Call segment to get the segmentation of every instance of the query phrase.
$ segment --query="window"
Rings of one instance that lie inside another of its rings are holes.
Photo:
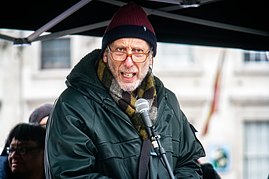
[[[71,67],[71,63],[70,44],[70,39],[68,38],[59,38],[61,39],[57,39],[42,41],[41,44],[41,50],[42,48],[41,57],[41,69],[58,69],[69,68]]]
[[[248,122],[244,123],[244,149],[243,147],[244,153],[244,164],[243,169],[244,174],[243,178],[246,179],[257,179],[266,178],[268,177],[269,165],[269,121],[251,121],[253,122]]]
[[[269,62],[269,59],[266,53],[266,52],[250,51],[245,51],[244,54],[244,62],[248,62],[246,63],[253,62],[257,63],[264,62]]]

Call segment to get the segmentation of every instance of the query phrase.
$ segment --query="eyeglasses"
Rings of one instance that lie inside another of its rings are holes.
[[[12,147],[6,147],[6,151],[8,155],[9,153],[9,155],[13,153],[14,152],[15,152],[21,155],[24,155],[32,151],[39,149],[38,147],[15,147],[17,148],[10,146]]]
[[[134,62],[141,63],[145,62],[145,61],[149,55],[150,51],[149,51],[146,53],[139,52],[135,52],[130,54],[126,52],[120,51],[112,51],[110,47],[108,45],[108,49],[112,56],[112,59],[116,61],[123,61],[127,59],[127,57],[129,57],[130,56]]]

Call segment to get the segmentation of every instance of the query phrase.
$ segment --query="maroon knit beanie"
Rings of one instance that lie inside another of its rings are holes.
[[[155,32],[150,22],[149,21],[145,12],[142,8],[133,2],[131,2],[126,5],[123,6],[116,12],[112,18],[110,23],[106,29],[102,41],[102,53],[104,52],[107,46],[108,45],[114,41],[120,38],[137,38],[142,39],[148,42],[153,49],[153,56],[156,56],[157,40],[155,34]]]

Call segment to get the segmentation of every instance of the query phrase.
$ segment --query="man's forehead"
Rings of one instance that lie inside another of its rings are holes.
[[[119,46],[132,46],[145,47],[149,47],[149,45],[145,40],[137,38],[122,38],[118,39],[113,42],[112,41],[112,45]]]

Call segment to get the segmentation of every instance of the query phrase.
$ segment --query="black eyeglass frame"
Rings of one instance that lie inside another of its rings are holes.
[[[28,153],[32,152],[32,151],[40,149],[39,147],[15,147],[17,148],[11,147],[6,147],[6,152],[9,156],[10,155],[14,152],[15,152],[21,155],[26,155]]]

